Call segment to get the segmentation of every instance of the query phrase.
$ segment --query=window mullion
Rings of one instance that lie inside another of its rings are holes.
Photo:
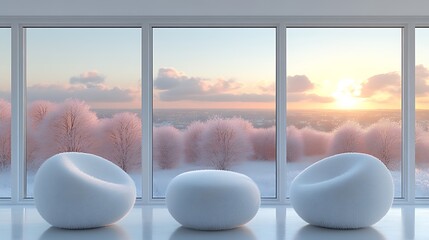
[[[25,120],[25,40],[25,29],[18,24],[12,26],[12,72],[11,70],[12,78],[11,98],[12,106],[12,128],[11,143],[12,155],[11,168],[12,172],[11,187],[12,190],[11,195],[13,203],[19,203],[24,199],[25,185]]]
[[[407,203],[414,203],[415,199],[415,26],[411,24],[404,26],[403,33],[403,44],[402,69],[403,73],[402,84],[403,88],[402,101],[402,117],[403,131],[402,135],[403,143],[402,145],[403,149],[403,170],[402,168],[403,174],[403,195]]]
[[[286,80],[287,76],[286,61],[286,25],[282,24],[277,27],[276,37],[277,35],[277,77],[276,98],[277,102],[276,107],[277,139],[276,143],[277,157],[277,197],[280,203],[284,203],[286,201],[287,191],[286,186],[287,181],[286,174],[287,174],[286,167],[286,153],[287,149],[282,146],[286,146],[286,108],[287,104],[286,95]]]
[[[152,124],[152,71],[153,67],[152,66],[152,27],[148,24],[144,24],[142,31],[142,95],[142,140],[142,203],[145,204],[151,203],[152,199]]]

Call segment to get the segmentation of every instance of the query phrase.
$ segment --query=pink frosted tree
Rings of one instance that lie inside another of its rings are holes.
[[[10,120],[11,118],[11,106],[10,102],[7,101],[3,99],[0,99],[0,123],[5,120]]]
[[[182,157],[182,134],[179,130],[172,126],[164,126],[162,127],[154,128],[153,133],[153,161],[156,162],[161,169],[170,169],[178,166],[181,161]]]
[[[254,128],[251,122],[240,117],[235,117],[227,119],[230,123],[235,125],[240,128],[244,130],[246,134],[249,134]]]
[[[142,135],[141,120],[135,113],[124,112],[123,113],[115,114],[112,118],[103,120],[100,129],[98,149],[99,155],[111,161],[123,169],[124,171],[129,172],[134,169],[141,169],[141,141]]]
[[[256,128],[251,131],[251,139],[253,147],[254,153],[254,158],[256,159],[267,160],[275,160],[276,156],[276,131],[275,127],[271,127],[269,128]]]
[[[57,105],[53,103],[48,101],[38,100],[40,101],[35,101],[29,104],[27,111],[27,121],[26,144],[26,151],[27,167],[31,168],[32,167],[36,167],[40,163],[40,159],[36,159],[37,149],[39,148],[38,145],[37,137],[40,133],[39,134],[40,129],[40,125],[45,118],[48,113],[49,112],[54,110]]]
[[[252,145],[251,144],[248,133],[246,132],[245,121],[241,121],[236,119],[228,119],[214,118],[206,122],[206,126],[202,134],[201,145],[201,158],[216,169],[227,170],[234,164],[243,161],[248,160],[253,153]]]
[[[11,159],[11,107],[10,103],[2,99],[0,99],[0,169],[2,169],[7,166],[10,165]]]
[[[420,126],[416,126],[415,139],[416,139],[415,144],[415,155],[416,167],[427,167],[429,164],[429,154],[428,156],[429,150],[429,134],[428,132],[423,130]]]
[[[40,126],[40,130],[38,137],[44,141],[39,141],[39,143],[43,143],[39,146],[40,150],[39,155],[42,159],[46,159],[54,154],[62,152],[83,152],[94,153],[94,148],[96,140],[94,134],[99,121],[95,113],[91,111],[88,105],[81,101],[73,99],[69,99],[60,104],[54,111],[48,112]]]
[[[396,169],[400,167],[401,152],[401,129],[400,124],[392,121],[383,119],[374,124],[367,128],[365,136],[366,147],[367,153],[372,155],[376,157],[382,161],[387,167],[391,168]]]
[[[304,150],[302,138],[299,128],[298,130],[295,126],[292,125],[287,127],[287,149],[286,147],[287,153],[287,161],[290,162],[295,162],[299,160],[303,157],[303,152]]]
[[[353,121],[347,121],[334,130],[332,134],[332,137],[329,148],[328,153],[330,155],[349,152],[365,152],[364,136],[364,132],[360,125]]]
[[[187,128],[183,135],[183,141],[184,153],[185,161],[191,163],[199,161],[200,155],[199,143],[201,140],[201,135],[204,129],[205,124],[199,121],[195,121],[190,124]]]
[[[310,127],[305,127],[300,130],[304,147],[304,154],[307,156],[323,156],[327,155],[328,148],[331,140],[331,136],[329,133],[316,130]]]
[[[29,105],[27,113],[28,121],[33,129],[37,128],[44,119],[48,112],[49,112],[55,109],[56,106],[57,105],[51,102],[42,100],[38,100],[33,102]]]

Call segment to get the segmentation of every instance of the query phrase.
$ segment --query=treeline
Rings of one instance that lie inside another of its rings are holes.
[[[142,133],[141,120],[136,114],[127,112],[116,114],[110,118],[99,118],[85,102],[73,99],[58,103],[44,101],[37,101],[30,103],[27,109],[27,137],[26,154],[28,167],[38,167],[44,160],[57,153],[70,151],[94,153],[112,161],[126,171],[141,168],[142,151],[141,146]],[[171,126],[154,127],[153,132],[153,144],[152,155],[156,168],[166,169],[173,168],[185,163],[192,163],[204,165],[219,169],[229,169],[238,162],[252,160],[274,161],[276,157],[276,127],[264,128],[256,128],[247,120],[240,118],[222,118],[214,117],[210,120],[193,122],[184,130],[179,130]],[[399,123],[383,119],[365,128],[352,121],[345,122],[332,131],[324,132],[307,127],[299,129],[293,126],[287,126],[287,162],[293,162],[315,160],[334,154],[346,152],[361,152],[370,154],[378,158],[391,169],[400,168],[401,152],[401,128]],[[0,99],[0,167],[10,166],[11,152],[11,108],[9,102]],[[416,132],[416,159],[418,165],[426,162],[426,152],[429,147],[429,133],[421,129]]]

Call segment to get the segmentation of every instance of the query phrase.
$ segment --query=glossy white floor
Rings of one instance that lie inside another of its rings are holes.
[[[292,208],[282,206],[276,207],[262,207],[254,219],[244,226],[237,229],[226,231],[195,231],[182,228],[169,214],[167,209],[163,207],[141,207],[137,206],[123,219],[112,226],[89,230],[64,230],[51,227],[40,216],[35,208],[30,206],[0,206],[0,240],[6,240],[10,239],[17,240],[69,240],[73,239],[84,240],[132,240],[136,239],[141,240],[215,240],[227,239],[240,240],[253,240],[257,239],[272,240],[280,240],[284,239],[297,240],[327,239],[332,240],[378,240],[429,239],[429,208],[406,206],[392,208],[383,219],[371,227],[358,230],[331,230],[309,226],[296,214]]]

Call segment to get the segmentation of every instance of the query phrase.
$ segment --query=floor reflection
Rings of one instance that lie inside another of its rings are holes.
[[[403,238],[406,239],[414,239],[415,237],[415,208],[411,206],[404,206],[401,210],[402,220],[403,234]]]
[[[385,240],[386,238],[379,232],[375,229],[371,227],[364,228],[353,230],[345,230],[331,229],[318,227],[307,225],[300,229],[296,234],[294,240],[313,240],[318,239],[341,240]]]
[[[120,227],[116,225],[113,225],[105,227],[91,229],[81,230],[72,230],[64,229],[53,227],[48,228],[40,237],[39,240],[92,240],[96,239],[109,240],[129,240],[131,239],[128,235],[126,231],[125,231]]]
[[[182,227],[177,228],[171,236],[169,240],[202,240],[200,239],[209,240],[229,239],[238,240],[256,240],[256,238],[250,229],[243,226],[241,227],[230,230],[216,231],[204,231],[194,230]]]
[[[261,208],[253,220],[242,227],[224,231],[199,231],[185,228],[173,219],[165,207],[155,206],[135,207],[126,217],[115,224],[107,227],[84,230],[67,230],[51,227],[40,215],[34,207],[12,206],[0,206],[0,240],[109,240],[231,240],[254,240],[258,239],[265,240],[375,240],[429,240],[429,234],[429,207],[402,206],[392,208],[385,217],[371,227],[354,230],[336,230],[312,226],[303,221],[292,208],[283,206]]]

